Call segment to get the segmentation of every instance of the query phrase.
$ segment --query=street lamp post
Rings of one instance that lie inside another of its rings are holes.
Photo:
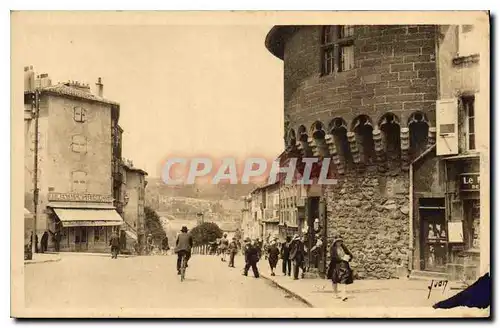
[[[34,214],[33,220],[32,249],[32,253],[36,253],[37,241],[37,226],[38,204],[39,195],[38,182],[38,161],[39,133],[39,92],[38,87],[35,91],[33,102],[33,107],[35,119],[34,144],[34,162],[33,179],[34,185],[33,192]]]

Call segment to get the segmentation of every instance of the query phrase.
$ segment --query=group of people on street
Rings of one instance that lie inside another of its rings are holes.
[[[293,271],[293,279],[298,281],[300,272],[303,279],[306,271],[305,261],[307,257],[304,238],[296,234],[293,237],[287,236],[285,242],[279,243],[278,238],[274,238],[264,250],[265,256],[268,261],[271,276],[275,276],[275,273],[280,257],[282,261],[282,273],[286,276],[291,276]],[[330,262],[326,274],[326,278],[332,280],[333,289],[335,297],[343,300],[347,300],[347,285],[353,284],[353,273],[349,263],[354,258],[352,254],[345,245],[342,238],[338,235],[334,237],[330,250]],[[242,274],[246,276],[251,268],[256,279],[260,276],[257,264],[261,258],[263,251],[262,243],[258,238],[253,240],[247,237],[244,241],[244,246],[245,266]],[[311,250],[321,246],[322,241],[317,243]],[[339,292],[339,285],[342,287]],[[234,267],[234,261],[232,266]]]
[[[55,232],[51,231],[50,229],[45,231],[42,235],[42,236],[39,243],[38,236],[39,235],[34,234],[35,236],[35,252],[38,253],[44,253],[48,251],[49,237],[49,232],[52,237],[52,241],[54,246],[54,251],[59,253],[60,249],[60,244],[62,237],[61,231],[59,226],[57,226]],[[30,238],[30,249],[33,242],[33,234]]]
[[[156,245],[152,234],[148,234],[147,238],[146,239],[146,248],[145,250],[147,255],[155,255],[159,254],[164,255],[168,255],[168,251],[170,250],[169,241],[167,236],[164,236],[161,241],[160,245]],[[140,249],[139,251],[136,253],[140,253]]]

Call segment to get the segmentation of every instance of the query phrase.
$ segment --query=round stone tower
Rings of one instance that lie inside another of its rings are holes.
[[[410,161],[435,143],[435,104],[437,97],[436,58],[436,27],[427,25],[372,25],[360,26],[334,25],[330,26],[276,26],[267,34],[265,45],[271,53],[284,61],[284,87],[285,145],[287,150],[305,157],[331,157],[338,181],[336,185],[323,187],[320,195],[325,205],[323,223],[329,244],[335,234],[340,234],[355,256],[353,266],[359,278],[391,278],[404,271],[410,246],[408,242],[409,220],[409,178],[408,169]],[[310,216],[320,211],[308,209],[307,220],[314,220]]]

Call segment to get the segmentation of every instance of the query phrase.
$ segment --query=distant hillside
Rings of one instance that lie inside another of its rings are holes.
[[[243,206],[242,197],[248,195],[256,186],[251,184],[247,185],[192,185],[168,186],[160,178],[148,178],[148,184],[146,188],[146,204],[164,216],[168,216],[174,220],[191,220],[196,221],[198,213],[203,213],[206,221],[235,222],[241,218],[241,210]]]
[[[210,200],[218,200],[231,199],[238,200],[243,196],[247,195],[256,188],[256,184],[238,184],[234,185],[228,184],[220,184],[216,185],[206,184],[181,185],[173,186],[166,185],[160,178],[148,178],[148,184],[146,191],[152,194],[159,194],[166,196],[186,197]]]

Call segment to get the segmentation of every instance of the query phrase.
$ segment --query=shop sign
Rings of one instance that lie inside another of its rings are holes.
[[[480,177],[479,173],[466,173],[460,175],[460,190],[463,191],[479,191],[480,187]]]
[[[72,193],[55,193],[53,192],[48,194],[49,201],[56,201],[79,202],[86,202],[105,203],[109,203],[113,202],[113,198],[109,195],[92,194]]]

